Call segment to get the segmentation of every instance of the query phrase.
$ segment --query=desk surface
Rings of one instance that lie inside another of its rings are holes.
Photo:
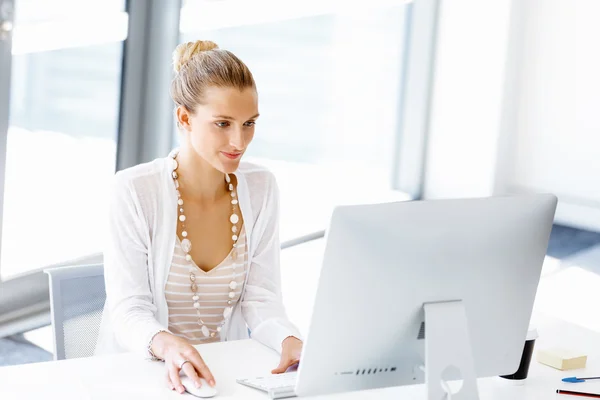
[[[144,360],[133,354],[118,355],[33,364],[0,368],[0,396],[1,400],[24,399],[75,399],[80,400],[103,399],[194,399],[189,394],[180,395],[167,389],[165,383],[165,373],[163,364]],[[516,386],[505,380],[497,377],[480,379],[478,383],[482,400],[545,400],[559,398],[566,400],[571,397],[555,395],[555,391],[558,387],[600,392],[600,384],[589,383],[576,385],[561,384],[560,379],[566,376],[600,373],[600,334],[571,324],[545,317],[538,320],[539,338],[536,343],[536,348],[560,345],[584,349],[588,355],[588,364],[585,370],[561,372],[532,361],[529,377],[525,385]],[[214,399],[268,399],[265,393],[237,384],[235,378],[266,375],[277,365],[278,357],[274,352],[252,340],[201,345],[201,353],[216,377],[219,396]],[[407,386],[315,397],[309,399],[420,399],[426,399],[424,385]]]

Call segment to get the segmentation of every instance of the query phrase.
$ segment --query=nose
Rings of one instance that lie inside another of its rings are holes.
[[[243,129],[244,128],[236,128],[232,133],[230,137],[230,146],[231,146],[237,150],[244,150],[246,146],[246,142],[245,135]]]

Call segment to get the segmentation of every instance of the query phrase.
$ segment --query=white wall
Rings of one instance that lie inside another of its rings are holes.
[[[557,222],[600,231],[600,73],[600,53],[597,39],[600,35],[600,24],[596,24],[600,11],[600,0],[516,0],[508,1],[442,0],[438,55],[426,169],[425,196],[429,198],[483,196],[496,193],[541,191],[555,193],[560,197]]]
[[[524,39],[520,57],[519,96],[513,99],[519,106],[519,110],[515,115],[516,126],[514,139],[507,157],[511,157],[513,162],[506,169],[502,184],[507,191],[547,191],[559,195],[560,203],[556,218],[559,222],[600,231],[600,47],[597,42],[600,37],[600,2],[596,0],[528,0],[523,2],[524,24]]]
[[[491,194],[494,188],[495,168],[505,69],[507,43],[509,38],[510,0],[441,0],[430,124],[425,171],[424,198],[485,196]]]

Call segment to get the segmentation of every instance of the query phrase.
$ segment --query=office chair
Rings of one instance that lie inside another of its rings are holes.
[[[54,345],[54,360],[59,360],[92,356],[94,351],[99,331],[102,314],[106,296],[102,264],[51,268],[43,271],[49,275],[51,317]]]

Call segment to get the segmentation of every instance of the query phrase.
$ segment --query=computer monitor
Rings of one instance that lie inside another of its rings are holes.
[[[312,315],[298,371],[295,393],[302,396],[422,383],[426,382],[430,399],[446,398],[439,378],[463,379],[463,388],[451,399],[477,399],[476,378],[510,374],[517,370],[524,345],[557,203],[556,197],[548,193],[484,198],[435,200],[338,207],[334,210],[326,238],[326,247]],[[450,366],[458,367],[461,375],[441,373]]]

